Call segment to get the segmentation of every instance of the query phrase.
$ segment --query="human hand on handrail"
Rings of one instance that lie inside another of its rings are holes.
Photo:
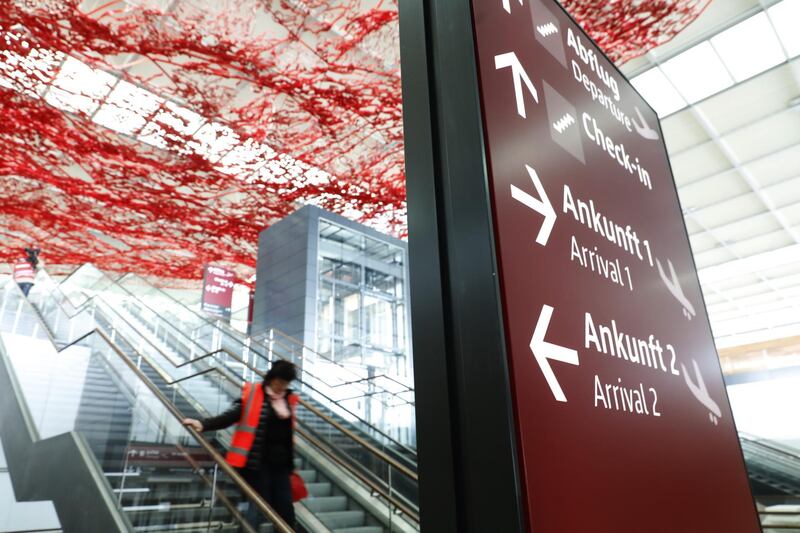
[[[204,428],[202,423],[198,420],[190,418],[186,418],[182,420],[182,425],[190,427],[194,429],[198,432],[202,432]]]

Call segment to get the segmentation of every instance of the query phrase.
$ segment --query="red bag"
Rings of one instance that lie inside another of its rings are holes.
[[[292,495],[293,502],[300,501],[308,496],[308,491],[306,486],[301,476],[296,472],[292,472],[290,479]]]

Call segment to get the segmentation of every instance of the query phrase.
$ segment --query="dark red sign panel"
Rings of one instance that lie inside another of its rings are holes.
[[[506,327],[523,480],[531,532],[759,532],[759,528],[742,456],[713,341],[658,120],[654,112],[555,1],[532,0],[473,0],[481,92]]]
[[[209,314],[225,319],[229,319],[231,315],[231,308],[234,284],[235,284],[235,273],[225,268],[211,265],[206,265],[204,271],[204,276],[202,304],[202,309]]]

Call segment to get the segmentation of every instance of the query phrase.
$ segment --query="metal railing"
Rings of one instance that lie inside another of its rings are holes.
[[[46,335],[58,352],[63,352],[72,347],[78,345],[93,335],[98,336],[146,387],[159,401],[164,408],[179,422],[183,420],[184,416],[179,410],[141,370],[138,365],[129,358],[102,329],[95,328],[81,335],[63,346],[59,346],[56,337],[39,311],[33,304],[29,304],[36,318]],[[250,502],[255,504],[260,512],[273,524],[279,533],[294,533],[294,531],[261,497],[241,476],[235,468],[229,465],[222,455],[216,449],[203,435],[192,428],[184,426],[186,430],[215,463],[231,480]],[[216,492],[216,496],[248,533],[257,533],[255,529],[249,525],[233,503],[221,492]],[[203,471],[189,453],[185,453],[185,457],[195,468],[196,473]],[[213,482],[204,475],[200,477],[213,488]],[[178,448],[181,444],[175,444]]]
[[[314,430],[310,428],[298,430],[299,435],[312,444],[348,473],[369,487],[370,491],[381,497],[415,523],[419,523],[419,514],[407,500],[399,498],[392,490],[390,482],[388,487],[375,480],[370,471],[360,464],[352,460],[341,459],[342,453],[313,436]],[[402,464],[336,420],[305,400],[300,396],[300,405],[364,449],[392,469],[405,476],[414,483],[418,483],[418,474],[407,466]],[[216,374],[238,390],[244,380],[227,367],[213,366],[175,380],[146,354],[133,348],[133,344],[121,337],[123,341],[137,351],[138,357],[145,361],[167,385],[175,384],[208,374]],[[141,338],[176,368],[212,357],[220,352],[233,359],[263,379],[265,373],[249,364],[237,355],[223,349],[203,354],[191,360],[183,362],[176,361],[146,337]],[[54,283],[50,293],[51,299],[62,313],[70,319],[90,310],[98,309],[94,303],[104,301],[97,295],[89,298],[71,313],[63,305],[62,300],[70,301],[60,291],[59,286]],[[198,412],[204,412],[203,408],[191,400],[190,395],[182,394]],[[114,344],[114,350],[121,353],[114,340],[104,333],[104,337]],[[106,304],[102,306],[115,313],[114,307]],[[129,321],[117,313],[119,318],[132,327]],[[161,392],[161,397],[166,398]]]
[[[123,284],[122,280],[126,278],[135,278],[145,284],[148,290],[156,291],[160,295],[167,298],[177,306],[215,330],[219,329],[224,339],[229,339],[241,348],[243,353],[251,353],[265,361],[269,361],[272,355],[298,363],[302,361],[302,353],[297,356],[294,348],[278,339],[273,339],[268,346],[251,338],[244,340],[234,334],[241,334],[229,328],[225,329],[222,323],[217,324],[191,310],[181,302],[162,290],[152,286],[145,280],[131,274],[126,274],[115,280],[90,264],[86,264],[78,268],[57,285],[68,285],[72,277],[76,277],[86,269],[96,277],[91,287],[82,287],[83,301],[76,306],[65,293],[65,300],[76,309],[91,303],[93,296],[85,293],[104,291],[114,288],[121,290],[135,302],[157,317],[178,337],[183,339],[182,343],[189,346],[187,351],[203,353],[207,349],[181,327],[161,317],[160,312],[152,308],[143,300],[141,295],[136,294]],[[304,385],[351,418],[357,421],[369,433],[401,451],[404,459],[416,464],[416,450],[400,442],[354,412],[342,403],[349,400],[386,395],[396,398],[399,403],[392,405],[387,404],[382,398],[378,400],[387,411],[404,403],[413,409],[413,403],[402,398],[402,392],[397,393],[380,389],[376,389],[344,398],[333,399],[306,380]],[[363,379],[359,376],[352,381],[334,384],[319,378],[302,365],[302,371],[318,383],[324,383],[327,388],[334,390],[346,384],[356,384],[384,377],[381,375]],[[293,339],[275,330],[276,336],[288,339]],[[342,368],[340,364],[326,358],[318,356]],[[314,354],[309,348],[303,347],[306,352]],[[231,350],[225,349],[223,353],[232,354]],[[93,288],[99,284],[99,289]],[[373,387],[368,384],[367,388]]]

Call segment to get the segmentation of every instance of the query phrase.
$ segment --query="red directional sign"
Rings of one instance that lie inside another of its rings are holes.
[[[481,94],[510,367],[523,482],[531,532],[759,532],[743,459],[703,301],[657,116],[612,64],[554,0],[472,0]]]
[[[201,305],[202,309],[209,314],[224,319],[230,319],[231,313],[231,306],[235,281],[235,272],[225,268],[211,265],[206,265],[204,269],[203,288],[203,293]]]

